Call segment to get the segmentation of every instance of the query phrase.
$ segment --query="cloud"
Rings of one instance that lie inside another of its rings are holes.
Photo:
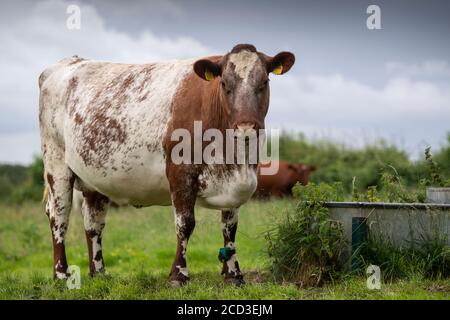
[[[105,22],[93,6],[81,4],[81,30],[69,30],[66,26],[66,20],[69,16],[66,12],[69,2],[53,0],[41,2],[24,2],[15,7],[8,7],[0,20],[0,39],[2,46],[0,53],[0,69],[3,75],[0,79],[0,110],[2,115],[0,119],[0,149],[4,150],[11,145],[27,151],[3,154],[0,161],[17,162],[29,162],[33,153],[39,152],[38,109],[38,91],[37,78],[44,68],[66,57],[76,54],[87,58],[131,63],[148,62],[168,59],[200,56],[208,54],[211,50],[195,39],[187,37],[160,37],[147,30],[135,36],[105,27]],[[180,14],[173,6],[164,5],[163,9]],[[23,137],[37,137],[28,140]]]
[[[450,130],[450,85],[443,85],[428,81],[416,80],[403,76],[395,76],[391,78],[379,89],[348,78],[340,74],[332,75],[309,75],[301,76],[293,75],[271,81],[272,91],[272,101],[268,118],[269,126],[305,131],[309,136],[330,137],[357,146],[384,137],[404,148],[412,154],[416,154],[423,145],[430,143],[437,146],[445,136],[445,130]]]
[[[416,63],[390,62],[385,64],[386,81],[377,87],[361,82],[370,76],[362,73],[359,80],[348,77],[350,73],[318,74],[313,70],[306,74],[292,72],[280,77],[272,76],[271,87],[271,105],[267,121],[267,127],[293,129],[306,132],[310,136],[332,138],[353,145],[360,145],[382,136],[414,153],[426,143],[435,146],[444,139],[445,132],[450,130],[450,67],[447,60],[430,60]],[[2,73],[0,80],[0,147],[1,153],[0,162],[29,162],[33,154],[39,152],[38,107],[38,76],[45,67],[65,57],[77,54],[86,58],[124,62],[148,62],[167,59],[201,56],[210,54],[212,50],[201,42],[190,37],[161,37],[148,30],[132,35],[108,27],[104,19],[94,7],[88,4],[79,4],[81,11],[81,30],[67,30],[66,25],[68,1],[49,0],[44,2],[22,2],[6,3],[0,14],[0,69]],[[182,7],[160,1],[159,12],[172,18],[183,15]],[[134,5],[127,8],[131,12],[139,10],[139,6]],[[120,12],[112,11],[113,16],[120,19]],[[330,61],[335,61],[331,54]]]
[[[450,66],[447,61],[439,60],[432,60],[420,63],[410,64],[399,62],[390,62],[386,63],[385,68],[388,74],[397,76],[418,77],[447,78],[447,81],[450,77]]]

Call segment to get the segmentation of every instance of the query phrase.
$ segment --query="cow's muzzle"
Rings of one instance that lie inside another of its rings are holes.
[[[234,126],[235,133],[235,137],[237,138],[244,137],[256,137],[257,133],[257,127],[255,123],[249,122],[240,122]]]

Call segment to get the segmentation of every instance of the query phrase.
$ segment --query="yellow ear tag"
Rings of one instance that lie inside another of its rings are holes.
[[[280,64],[280,65],[274,68],[272,72],[277,75],[281,75],[282,74],[283,68],[282,64]]]
[[[210,81],[214,79],[214,76],[212,72],[208,70],[205,70],[205,79],[208,81]]]

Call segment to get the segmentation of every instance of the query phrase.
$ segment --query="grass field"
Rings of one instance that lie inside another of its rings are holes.
[[[450,299],[450,280],[438,280],[434,281],[417,278],[382,284],[381,290],[367,290],[366,279],[362,277],[350,276],[320,288],[300,289],[292,284],[275,283],[269,271],[265,250],[264,232],[293,203],[286,200],[279,200],[265,203],[251,202],[241,209],[237,239],[238,257],[248,285],[241,288],[225,285],[220,275],[221,265],[216,256],[223,242],[220,227],[220,216],[217,211],[198,209],[196,213],[197,224],[188,248],[188,259],[191,281],[187,286],[177,289],[169,288],[168,275],[175,251],[175,236],[172,209],[168,207],[156,207],[139,209],[125,208],[109,210],[105,231],[103,251],[108,275],[94,278],[88,277],[87,251],[80,213],[72,213],[67,241],[68,264],[80,266],[82,273],[81,290],[70,290],[65,287],[65,282],[53,282],[51,273],[52,255],[50,231],[47,218],[39,204],[29,203],[16,207],[0,205],[0,299]]]

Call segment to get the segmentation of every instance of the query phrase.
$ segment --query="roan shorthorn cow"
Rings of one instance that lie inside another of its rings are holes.
[[[82,191],[83,197],[82,211],[88,247],[90,275],[105,271],[101,244],[107,206],[112,201],[118,204],[130,204],[137,207],[156,205],[172,205],[174,210],[177,241],[176,255],[170,272],[170,281],[173,286],[180,286],[189,279],[186,258],[187,243],[195,225],[194,210],[195,204],[222,211],[222,229],[227,256],[222,260],[225,281],[239,285],[244,283],[236,256],[235,243],[239,207],[252,196],[257,184],[257,164],[175,164],[171,158],[171,151],[177,143],[171,138],[174,130],[182,128],[193,133],[195,121],[201,121],[203,130],[214,128],[223,132],[227,129],[234,129],[237,133],[255,129],[264,129],[264,121],[269,105],[269,73],[283,74],[291,68],[295,60],[293,53],[283,52],[271,57],[257,51],[253,45],[236,45],[228,54],[193,60],[183,60],[144,64],[123,64],[86,60],[76,56],[65,59],[45,70],[40,76],[40,111],[39,116],[46,185],[46,213],[49,218],[53,242],[54,278],[67,278],[68,268],[65,250],[65,237],[68,226],[73,189]]]

